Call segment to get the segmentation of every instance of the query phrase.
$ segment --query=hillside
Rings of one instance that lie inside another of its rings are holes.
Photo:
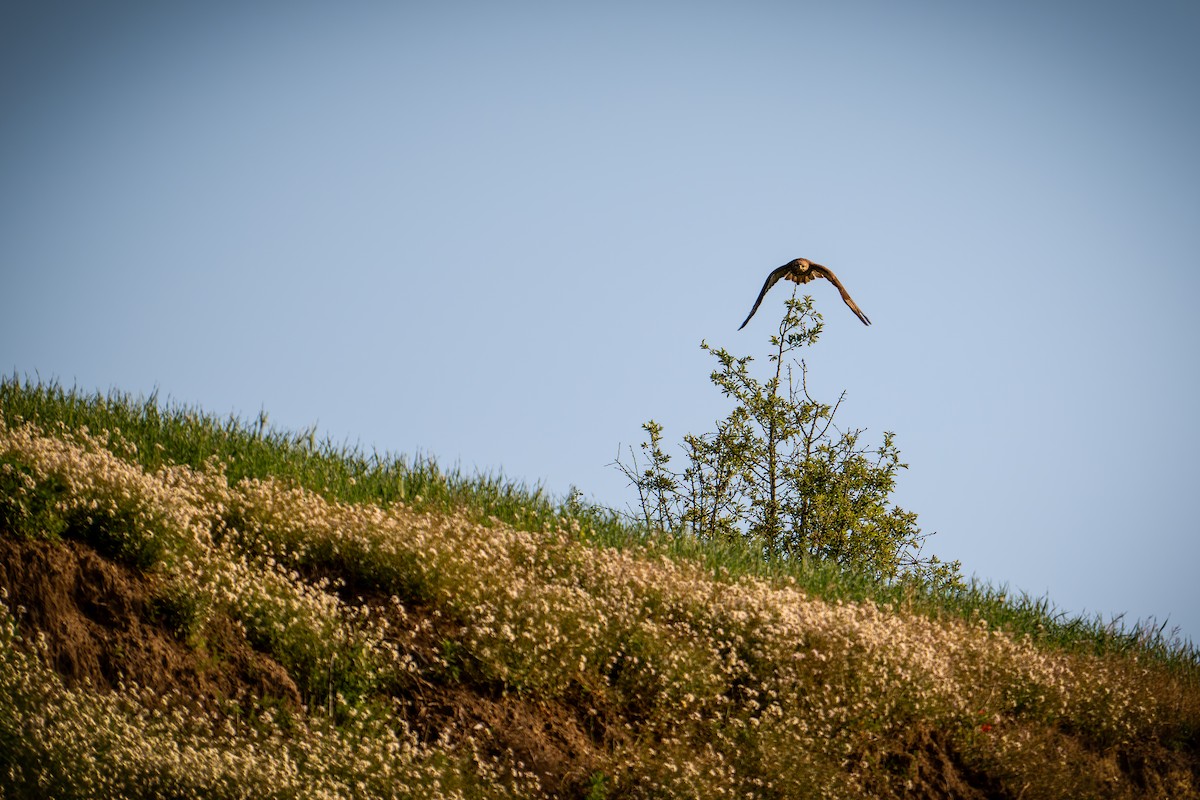
[[[431,463],[367,456],[253,425],[122,397],[88,397],[11,380],[0,387],[0,791],[9,798],[693,797],[1200,798],[1200,661],[1193,647],[1145,630],[1123,631],[1054,614],[1044,603],[1005,598],[983,586],[945,597],[870,582],[813,565],[768,565],[742,550],[677,541],[630,528],[610,513],[491,479],[446,475]]]

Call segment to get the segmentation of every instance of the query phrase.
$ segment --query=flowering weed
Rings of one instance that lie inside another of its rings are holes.
[[[1191,662],[1145,649],[1122,652],[1053,646],[975,615],[881,589],[874,598],[819,594],[801,574],[729,568],[654,537],[626,537],[620,547],[599,545],[586,516],[530,514],[523,522],[480,513],[479,505],[440,508],[343,496],[264,474],[237,474],[221,459],[186,465],[156,458],[151,465],[119,434],[14,420],[0,422],[3,537],[63,544],[64,537],[120,561],[153,600],[81,632],[99,641],[107,631],[161,626],[180,648],[218,661],[249,652],[295,687],[296,700],[247,684],[258,704],[186,691],[153,691],[121,677],[121,659],[113,657],[111,686],[88,685],[50,657],[28,606],[49,601],[0,566],[6,596],[0,618],[0,772],[11,797],[894,797],[964,793],[1037,796],[1188,797],[1200,794],[1200,670]]]

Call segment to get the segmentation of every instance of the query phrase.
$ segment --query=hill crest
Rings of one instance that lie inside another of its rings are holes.
[[[475,514],[340,500],[274,477],[229,478],[227,461],[146,468],[122,434],[11,421],[0,424],[0,467],[3,483],[0,586],[6,592],[0,729],[11,786],[54,786],[58,796],[310,796],[876,797],[1197,797],[1200,696],[1195,673],[1135,653],[1094,655],[1054,649],[975,619],[931,615],[906,604],[825,600],[785,576],[738,574],[675,554],[654,539],[600,547],[570,515],[525,526]]]

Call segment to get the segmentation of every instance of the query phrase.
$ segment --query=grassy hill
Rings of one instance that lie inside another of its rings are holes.
[[[122,396],[87,396],[12,379],[0,384],[0,794],[12,798],[277,798],[439,797],[716,798],[900,797],[959,798],[1200,797],[1200,660],[1194,647],[1151,628],[1126,629],[1058,614],[1048,603],[981,586],[938,594],[881,584],[819,564],[768,563],[747,548],[701,544],[637,530],[611,512],[493,478],[444,473],[436,464],[352,451],[268,428]]]

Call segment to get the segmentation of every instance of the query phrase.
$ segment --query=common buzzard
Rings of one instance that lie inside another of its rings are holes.
[[[781,279],[787,279],[799,284],[804,284],[817,278],[825,278],[837,288],[846,304],[865,325],[871,325],[870,320],[859,308],[833,272],[829,268],[802,258],[798,258],[772,271],[767,278],[749,314],[738,330],[743,329],[753,316],[770,288]]]

